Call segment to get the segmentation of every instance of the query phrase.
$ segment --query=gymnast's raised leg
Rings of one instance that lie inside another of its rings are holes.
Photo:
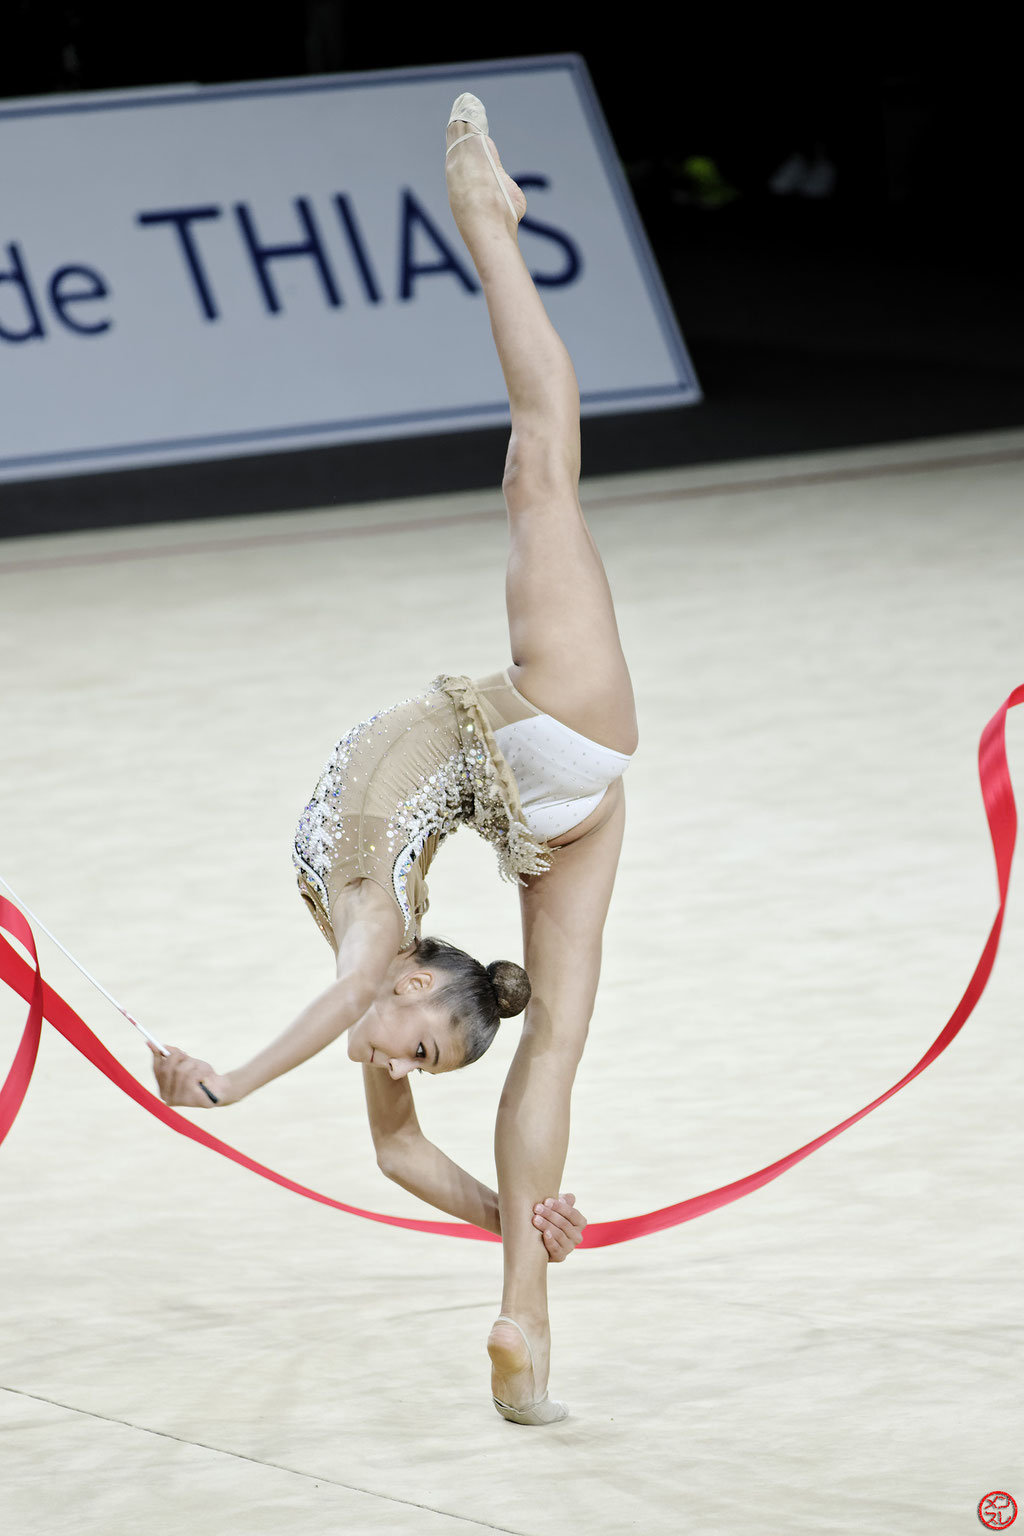
[[[579,394],[571,360],[547,315],[517,246],[517,223],[526,207],[522,192],[501,171],[495,145],[478,134],[451,148],[446,163],[451,209],[481,281],[510,402],[512,431],[504,479],[510,538],[506,591],[515,686],[536,706],[583,735],[625,754],[636,747],[636,720],[632,690],[603,566],[582,515],[577,493],[580,463]],[[622,785],[616,782],[587,821],[566,835],[549,872],[526,881],[522,894],[524,960],[534,988],[521,1039],[504,1088],[495,1129],[504,1260],[503,1317],[493,1326],[488,1344],[494,1397],[505,1405],[527,1409],[546,1392],[550,1347],[547,1301],[547,1256],[533,1224],[533,1206],[559,1185],[567,1148],[571,1089],[587,1035],[600,967],[601,937],[621,844],[624,814]],[[471,131],[477,104],[448,128],[448,146]],[[554,1405],[541,1403],[533,1423],[557,1416]]]

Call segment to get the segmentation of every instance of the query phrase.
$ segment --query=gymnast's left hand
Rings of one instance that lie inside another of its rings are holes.
[[[572,1253],[581,1240],[587,1220],[575,1207],[575,1197],[572,1193],[556,1196],[534,1205],[533,1224],[540,1230],[550,1262],[562,1262]]]
[[[153,1065],[161,1099],[168,1105],[196,1108],[212,1108],[215,1104],[209,1095],[213,1095],[219,1106],[232,1101],[231,1084],[229,1077],[217,1073],[209,1063],[190,1057],[178,1048],[168,1047],[169,1054],[164,1056],[150,1044],[154,1060]],[[205,1093],[200,1083],[204,1084],[209,1093]]]

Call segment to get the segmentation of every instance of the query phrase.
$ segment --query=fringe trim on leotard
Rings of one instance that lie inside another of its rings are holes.
[[[532,833],[524,820],[519,792],[514,776],[499,748],[472,681],[466,676],[440,675],[431,685],[444,691],[454,704],[473,789],[474,809],[471,824],[495,849],[502,878],[519,883],[522,876],[540,874],[551,868],[552,850]]]

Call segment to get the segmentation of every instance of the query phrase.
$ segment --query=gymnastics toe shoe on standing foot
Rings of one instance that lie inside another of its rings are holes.
[[[569,1409],[565,1403],[550,1399],[546,1391],[543,1396],[532,1404],[522,1407],[516,1407],[492,1396],[492,1400],[498,1413],[510,1422],[528,1425],[540,1425],[558,1422],[568,1417]],[[511,1317],[500,1315],[496,1321],[510,1324],[519,1332],[526,1345],[532,1374],[533,1370],[533,1357],[529,1339],[520,1325]]]

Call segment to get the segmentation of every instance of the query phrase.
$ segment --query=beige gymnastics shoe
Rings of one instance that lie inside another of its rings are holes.
[[[498,1413],[511,1422],[529,1425],[539,1425],[558,1422],[568,1417],[569,1410],[566,1404],[550,1399],[546,1391],[544,1395],[535,1402],[524,1407],[516,1407],[492,1396],[492,1400]],[[518,1331],[525,1343],[532,1373],[534,1369],[532,1351],[528,1338],[521,1326],[512,1318],[506,1315],[500,1315],[495,1322],[509,1324]],[[503,1352],[500,1346],[492,1345],[488,1349],[495,1367],[501,1364],[499,1357]]]
[[[510,197],[507,184],[509,179],[493,158],[488,140],[488,122],[484,106],[477,97],[470,93],[463,93],[455,100],[447,126],[457,122],[465,123],[471,131],[454,140],[446,149],[446,158],[456,146],[475,138],[479,139],[505,201],[517,225],[521,216]]]

